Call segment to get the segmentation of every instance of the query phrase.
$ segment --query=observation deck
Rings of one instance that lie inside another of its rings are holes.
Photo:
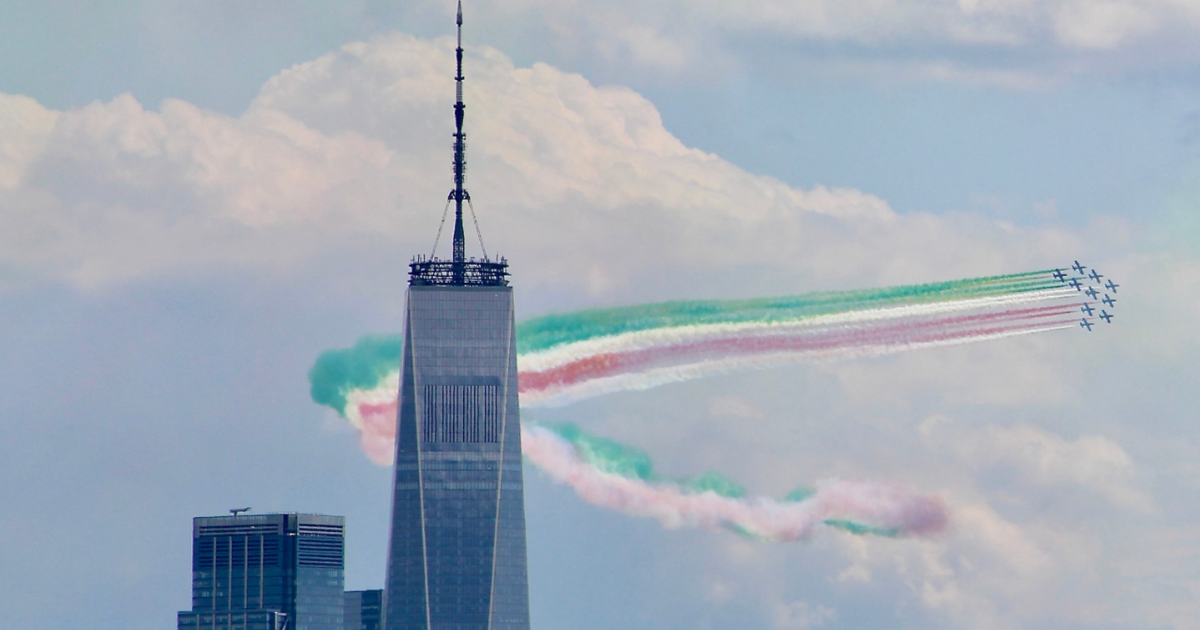
[[[435,258],[427,258],[419,256],[410,263],[409,286],[508,286],[508,265],[506,259],[501,258],[497,261],[472,259],[460,262]]]

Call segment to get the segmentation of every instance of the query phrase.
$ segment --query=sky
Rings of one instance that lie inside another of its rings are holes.
[[[881,357],[803,364],[616,394],[525,415],[533,421],[567,422],[647,452],[666,475],[719,471],[765,496],[835,477],[902,483],[945,500],[951,525],[939,536],[888,538],[822,530],[804,542],[766,543],[602,511],[530,467],[525,476],[533,627],[578,629],[837,628],[1200,628],[1200,331],[1200,1],[1172,0],[513,1],[470,0],[464,7],[469,185],[487,250],[511,261],[518,317],[674,299],[725,299],[887,286],[1066,266],[1076,258],[1121,282],[1122,310],[1114,325]],[[408,260],[431,250],[451,176],[453,4],[443,0],[328,2],[14,2],[0,3],[0,480],[0,617],[9,628],[165,628],[190,604],[190,518],[239,507],[347,516],[347,589],[380,588],[385,565],[390,470],[365,458],[348,423],[309,400],[307,373],[320,352],[401,329]]]

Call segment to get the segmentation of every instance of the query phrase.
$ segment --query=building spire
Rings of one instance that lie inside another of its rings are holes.
[[[453,165],[454,185],[447,198],[446,211],[451,201],[455,202],[455,221],[453,239],[453,254],[450,260],[439,259],[436,255],[437,242],[440,238],[445,219],[445,211],[429,258],[417,257],[410,263],[410,286],[508,286],[508,263],[503,257],[489,258],[485,249],[480,260],[468,260],[466,256],[463,214],[463,203],[470,204],[471,198],[465,186],[466,156],[466,135],[463,130],[465,107],[463,100],[463,87],[462,8],[459,0],[457,13],[456,82],[455,121]],[[474,226],[480,237],[480,248],[484,249],[477,221]]]
[[[456,83],[456,102],[454,106],[456,130],[454,134],[454,160],[453,165],[455,186],[448,197],[455,201],[455,224],[453,236],[453,262],[455,266],[455,279],[461,281],[462,270],[466,260],[465,253],[465,242],[463,220],[463,202],[470,200],[469,193],[464,189],[466,164],[465,151],[465,135],[463,128],[465,106],[463,102],[463,85],[462,62],[463,58],[462,37],[462,13],[461,0],[458,1],[457,26],[458,35],[456,51],[457,66]]]

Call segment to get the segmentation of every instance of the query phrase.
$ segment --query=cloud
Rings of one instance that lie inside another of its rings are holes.
[[[536,0],[517,3],[483,0],[469,9],[487,27],[544,32],[553,44],[533,43],[588,63],[605,63],[622,69],[639,68],[652,75],[691,76],[704,80],[742,65],[772,59],[790,68],[803,66],[858,70],[874,68],[880,78],[998,84],[1015,89],[1030,89],[1082,73],[1106,73],[1134,68],[1185,67],[1200,57],[1200,48],[1192,43],[1200,27],[1200,5],[1190,0],[917,0],[913,1],[837,0],[751,0],[733,3],[713,0],[644,3],[629,1],[564,3]],[[425,5],[449,12],[450,3],[428,0]],[[890,60],[887,65],[901,68],[897,75],[871,60]]]
[[[0,231],[0,269],[12,277],[66,280],[90,288],[175,273],[195,273],[220,268],[282,270],[348,250],[428,252],[448,187],[452,43],[395,35],[355,44],[284,72],[269,81],[244,115],[230,118],[178,100],[166,100],[159,111],[148,110],[128,95],[59,113],[17,96],[1,100],[6,211]],[[486,240],[511,258],[526,284],[576,287],[582,277],[597,296],[619,290],[648,268],[703,273],[740,266],[761,266],[801,277],[852,278],[858,283],[896,283],[1041,266],[1078,237],[1060,229],[1027,230],[968,215],[896,214],[883,199],[858,190],[817,186],[806,191],[740,169],[716,156],[686,146],[665,129],[654,105],[628,88],[593,86],[581,77],[541,64],[519,69],[502,53],[484,48],[469,52],[466,90],[471,190]]]
[[[40,157],[45,148],[46,141],[58,118],[58,113],[45,109],[33,99],[25,96],[0,94],[0,189],[12,190],[19,186],[30,164]]]
[[[1054,29],[1060,41],[1066,45],[1082,49],[1114,49],[1129,40],[1160,30],[1168,8],[1164,3],[1159,5],[1118,1],[1114,2],[1090,0],[1086,2],[1063,3],[1057,10],[1054,19]]]
[[[887,595],[943,613],[960,627],[1027,626],[1030,621],[1114,618],[1122,596],[1136,612],[1155,609],[1140,593],[1161,592],[1163,565],[1185,562],[1144,523],[1122,520],[1154,509],[1138,471],[1156,464],[1131,457],[1138,449],[1097,433],[1070,438],[1027,423],[933,423],[916,435],[913,403],[932,389],[956,405],[1029,406],[1045,418],[1084,393],[1062,362],[1092,369],[1080,357],[1134,356],[1139,347],[1170,348],[1186,360],[1194,348],[1179,345],[1181,330],[1195,338],[1197,267],[1192,259],[1165,255],[1120,257],[1114,271],[1140,305],[1113,344],[1093,344],[1053,364],[1040,362],[1079,344],[1039,340],[880,362],[744,376],[723,390],[713,381],[638,399],[639,413],[657,399],[661,410],[687,406],[680,390],[696,394],[688,428],[633,417],[621,425],[641,444],[653,440],[680,473],[727,467],[779,495],[824,473],[897,478],[947,495],[957,527],[943,540],[927,542],[831,537],[848,561],[827,574],[843,588],[884,585]],[[128,95],[60,113],[22,96],[0,96],[0,284],[19,282],[65,282],[92,289],[229,269],[242,273],[317,273],[332,259],[400,251],[397,259],[428,251],[449,184],[451,42],[396,35],[355,44],[278,74],[240,117],[225,116],[173,99],[152,111]],[[468,50],[469,183],[488,245],[510,256],[526,296],[588,291],[596,302],[640,299],[638,286],[692,272],[692,282],[673,284],[656,298],[713,291],[867,286],[1017,270],[1059,263],[1065,255],[1108,248],[1122,227],[1025,228],[965,214],[901,214],[870,192],[822,187],[800,190],[686,146],[665,129],[654,105],[631,89],[599,86],[543,63],[521,68],[495,49]],[[933,4],[876,3],[872,14],[815,3],[735,6],[725,34],[775,28],[760,13],[778,12],[780,31],[848,41],[885,42],[936,36],[966,46],[1031,46],[1050,18],[1031,20],[1033,2],[962,2],[939,9],[971,16],[952,27],[920,18]],[[611,54],[674,63],[710,45],[666,28],[660,15],[624,35]],[[851,614],[852,606],[791,594],[762,604],[768,618],[783,627],[814,627]],[[1067,514],[1029,505],[1032,494],[1058,501],[1080,489],[1088,500],[1124,507],[1101,536]],[[1116,541],[1143,536],[1151,556],[1133,584],[1104,572],[1105,564],[1127,561]],[[1144,40],[1147,31],[1135,29],[1112,36],[1098,17],[1080,43],[1059,45],[1090,50]],[[720,574],[707,591],[716,602],[758,592]],[[738,542],[754,567],[786,557],[775,549]],[[987,487],[987,476],[998,469],[1016,477],[1016,499]],[[823,549],[805,548],[789,557],[806,570]],[[397,269],[389,266],[372,287],[395,286]],[[877,419],[853,405],[865,401],[888,407]],[[1193,609],[1178,603],[1169,618],[1179,627]],[[614,419],[603,434],[624,440]],[[687,20],[709,20],[704,5]],[[789,282],[754,284],[763,275]],[[747,395],[756,377],[767,386]],[[1167,602],[1190,602],[1194,590]]]
[[[804,630],[821,626],[826,622],[838,618],[835,610],[825,606],[804,601],[803,600],[777,604],[772,617],[773,627],[783,630]]]
[[[350,133],[328,136],[314,131],[302,123],[267,108],[254,108],[236,120],[175,100],[165,101],[160,112],[148,111],[126,94],[106,103],[94,103],[76,111],[52,112],[23,100],[9,98],[0,103],[15,129],[5,134],[5,145],[26,149],[5,151],[10,157],[4,169],[12,183],[1,193],[7,210],[0,219],[0,266],[37,276],[65,279],[82,286],[96,286],[200,268],[285,264],[328,243],[313,245],[322,230],[336,229],[346,206],[362,199],[362,176],[387,166],[389,152],[377,141]]]
[[[999,466],[1008,467],[1018,472],[1027,482],[1039,485],[1071,485],[1087,489],[1121,507],[1150,513],[1155,509],[1153,501],[1137,488],[1134,462],[1125,450],[1113,440],[1097,435],[1085,435],[1069,440],[1039,427],[1021,423],[1006,426],[988,425],[977,428],[968,427],[942,416],[932,416],[920,424],[919,431],[931,447],[952,452],[965,466],[977,469]]]

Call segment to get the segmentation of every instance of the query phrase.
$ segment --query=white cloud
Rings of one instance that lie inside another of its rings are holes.
[[[0,98],[0,273],[30,281],[68,281],[83,286],[110,286],[151,277],[231,268],[247,271],[302,269],[327,256],[398,250],[409,253],[427,252],[448,187],[452,44],[397,35],[347,47],[272,78],[243,116],[226,117],[174,99],[151,112],[129,96],[57,113],[23,97]],[[681,270],[742,279],[747,268],[775,273],[807,288],[867,286],[1039,268],[1083,247],[1100,247],[1093,231],[1018,227],[970,215],[898,214],[877,196],[848,188],[799,190],[684,145],[664,128],[654,105],[629,89],[598,86],[544,64],[520,69],[498,51],[474,48],[468,52],[467,113],[471,166],[469,183],[489,245],[511,256],[524,291],[576,292],[581,279],[601,298],[629,299],[628,287],[649,275],[668,278]],[[896,418],[864,418],[843,407],[800,407],[786,382],[757,397],[704,384],[704,397],[685,437],[673,425],[628,417],[624,430],[651,442],[669,474],[693,474],[712,466],[765,493],[779,494],[828,474],[897,478],[948,496],[956,527],[945,539],[925,541],[831,537],[857,546],[829,578],[851,587],[899,576],[913,599],[968,626],[1019,624],[1047,611],[1070,618],[1051,598],[1053,580],[1098,566],[1095,537],[1071,524],[1002,513],[980,483],[981,465],[1017,470],[1022,489],[1081,487],[1107,501],[1135,508],[1152,505],[1140,490],[1131,457],[1118,443],[1101,435],[1069,439],[1027,424],[972,430],[928,427],[928,443],[914,435],[902,412],[921,391],[937,390],[956,404],[1034,405],[1053,408],[1073,401],[1069,379],[1051,363],[1013,358],[1028,351],[1041,359],[1057,354],[1060,342],[1033,340],[982,350],[970,348],[872,363],[815,368],[803,372],[856,401],[895,404]],[[762,607],[780,627],[813,627],[834,619],[834,609],[773,592]],[[1138,277],[1161,277],[1191,313],[1200,308],[1187,291],[1196,268],[1182,265],[1163,277],[1152,272],[1167,259],[1129,260]],[[780,556],[775,548],[731,543],[747,572]],[[756,591],[725,575],[713,575],[705,592],[715,601]],[[1119,587],[1106,582],[1084,595],[1106,595]],[[614,420],[600,433],[624,440]],[[1000,5],[976,3],[970,11],[1001,11]],[[701,282],[677,290],[706,291]]]
[[[1088,0],[1063,4],[1056,12],[1054,23],[1055,31],[1062,42],[1068,45],[1084,49],[1112,49],[1131,39],[1160,29],[1165,7],[1124,1],[1106,1]]]
[[[631,65],[653,72],[691,74],[702,78],[735,66],[748,42],[784,44],[769,49],[810,66],[852,67],[865,59],[906,58],[900,77],[1000,84],[1021,89],[1040,86],[1079,72],[1109,72],[1116,68],[1194,63],[1200,56],[1200,48],[1191,43],[1200,28],[1200,4],[1192,0],[933,0],[835,0],[670,1],[650,3],[627,1],[562,3],[539,0],[517,3],[486,0],[471,7],[482,23],[513,22],[542,28],[559,41],[557,48],[585,59],[595,56],[623,67]],[[450,9],[442,0],[427,0],[431,4]],[[884,69],[868,62],[859,68]],[[762,50],[748,55],[761,61]]]
[[[1085,435],[1069,440],[1041,428],[1021,423],[1005,426],[993,425],[971,428],[942,416],[927,418],[919,427],[920,432],[932,448],[949,450],[966,466],[977,469],[994,466],[1007,466],[1019,472],[1028,482],[1039,485],[1072,485],[1085,488],[1121,507],[1146,512],[1155,510],[1153,501],[1137,488],[1135,465],[1128,453],[1115,441],[1099,435]]]
[[[777,604],[772,617],[773,627],[783,630],[804,630],[821,626],[826,622],[837,618],[836,611],[823,605],[800,600]]]
[[[57,113],[45,109],[29,97],[0,94],[0,188],[12,190],[20,185],[30,164],[38,158],[44,149],[49,133],[53,128],[57,119]]]
[[[64,278],[89,287],[161,274],[228,266],[286,268],[327,252],[389,245],[414,253],[428,250],[449,184],[451,43],[397,35],[357,44],[282,73],[268,82],[246,113],[234,119],[170,99],[155,113],[128,96],[66,112],[52,112],[19,97],[0,101],[6,126],[4,173],[10,173],[0,240],[0,264],[15,274]],[[756,264],[801,277],[854,278],[856,283],[893,283],[1039,266],[1075,237],[1064,231],[1020,229],[972,216],[898,215],[880,198],[853,189],[799,189],[744,171],[713,155],[687,147],[665,129],[655,107],[631,89],[593,86],[583,78],[542,64],[520,69],[498,51],[483,49],[470,54],[466,89],[471,189],[484,233],[495,249],[510,255],[526,283],[576,286],[582,276],[598,294],[614,292],[648,268],[710,270]]]

